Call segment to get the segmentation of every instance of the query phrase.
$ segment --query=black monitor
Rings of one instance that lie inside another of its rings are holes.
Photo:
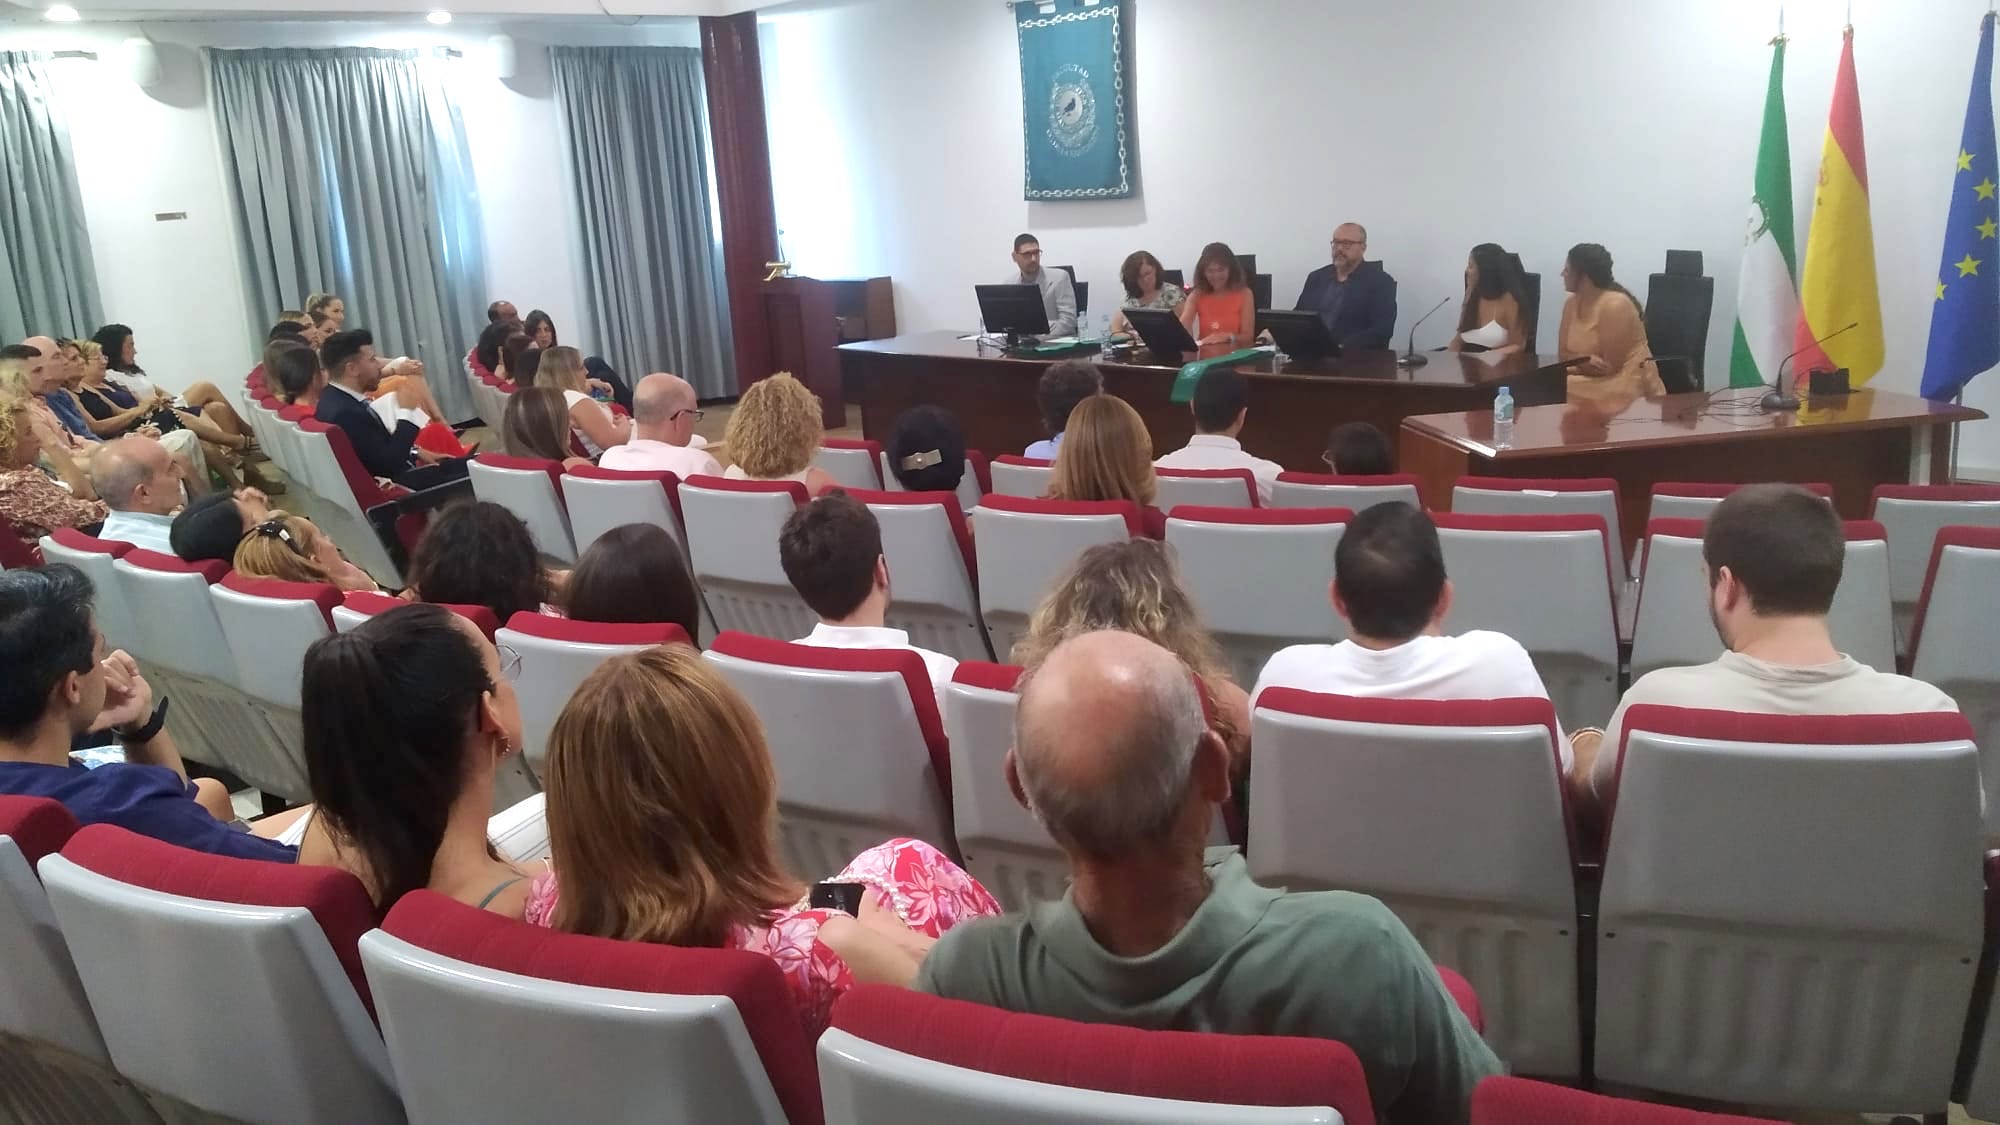
[[[1011,343],[1021,337],[1037,337],[1046,335],[1051,329],[1039,286],[1035,284],[981,284],[975,289],[985,332],[1006,335]]]
[[[1198,343],[1188,332],[1175,311],[1166,309],[1129,308],[1122,310],[1128,322],[1149,350],[1158,356],[1175,356],[1199,350]]]
[[[1259,330],[1268,332],[1281,351],[1288,355],[1309,360],[1338,355],[1340,351],[1338,343],[1332,339],[1318,313],[1309,311],[1262,309],[1256,313]]]

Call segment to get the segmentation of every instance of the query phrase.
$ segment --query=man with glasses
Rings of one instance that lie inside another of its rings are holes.
[[[1367,235],[1364,227],[1346,222],[1335,229],[1331,241],[1332,262],[1310,273],[1295,308],[1317,313],[1332,337],[1344,349],[1379,349],[1389,347],[1396,321],[1396,283],[1378,261],[1366,261]]]
[[[1023,232],[1015,238],[1012,256],[1016,272],[1003,280],[1004,284],[1033,284],[1039,287],[1050,328],[1049,336],[1064,336],[1076,334],[1079,325],[1077,300],[1070,275],[1065,270],[1043,267],[1042,250],[1035,235]]]
[[[705,413],[697,407],[696,393],[687,382],[669,373],[653,373],[640,380],[635,389],[633,407],[634,431],[626,443],[607,449],[599,462],[602,468],[625,471],[670,471],[683,479],[695,475],[721,475],[723,471],[718,461],[703,448],[693,429]]]

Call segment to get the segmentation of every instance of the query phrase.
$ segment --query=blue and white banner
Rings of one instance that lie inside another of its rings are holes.
[[[1022,76],[1024,136],[1024,198],[1030,200],[1078,200],[1128,198],[1137,192],[1132,159],[1123,0],[1019,0],[1014,4]]]

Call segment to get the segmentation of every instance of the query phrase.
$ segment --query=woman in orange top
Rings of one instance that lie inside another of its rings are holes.
[[[1180,310],[1180,318],[1201,348],[1221,351],[1249,345],[1255,338],[1255,300],[1239,260],[1226,244],[1215,242],[1205,247],[1197,263],[1194,284]]]

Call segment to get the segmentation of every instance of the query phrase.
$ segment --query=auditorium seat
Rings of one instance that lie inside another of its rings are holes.
[[[1959,1092],[1967,1116],[1984,1121],[2000,1120],[2000,1012],[1990,981],[1975,993],[1975,1009],[1967,1021],[1967,1040],[1962,1049]],[[1990,937],[2000,925],[2000,854],[1989,853],[1985,860],[1987,895],[1987,929]]]
[[[4,515],[0,515],[0,570],[17,569],[31,569],[43,565],[44,561],[38,547],[30,544],[22,537],[22,529]]]
[[[1705,521],[1716,505],[1733,492],[1743,487],[1744,483],[1680,482],[1659,482],[1653,486],[1650,497],[1648,519],[1690,519]],[[1826,483],[1816,482],[1798,485],[1831,501],[1833,497],[1832,487]]]
[[[94,588],[93,617],[104,637],[107,649],[131,649],[139,637],[139,625],[125,596],[123,584],[112,565],[114,560],[133,549],[130,543],[99,539],[73,529],[59,529],[41,539],[41,549],[46,562],[72,564],[90,579]]]
[[[1345,638],[1345,624],[1333,610],[1330,597],[1335,551],[1352,513],[1342,509],[1243,509],[1176,507],[1168,516],[1166,540],[1173,548],[1185,586],[1213,637],[1226,653],[1238,683],[1252,686],[1271,655],[1285,646],[1307,643],[1332,643]]]
[[[1357,513],[1382,502],[1401,502],[1421,510],[1423,506],[1418,490],[1419,478],[1414,474],[1401,474],[1370,476],[1291,472],[1280,473],[1274,486],[1272,506],[1279,508],[1344,508]]]
[[[1938,533],[1946,526],[2000,527],[2000,485],[1879,485],[1872,494],[1870,518],[1883,525],[1889,538],[1891,586],[1899,638],[1908,640],[1916,604],[1922,593],[1927,568]],[[1914,647],[1913,642],[1902,646],[1906,652]]]
[[[906,630],[912,644],[964,660],[989,660],[993,657],[979,613],[971,532],[953,492],[914,493],[856,489],[849,493],[872,510],[880,527],[882,546],[890,577],[892,596],[885,619],[886,626]]]
[[[1256,479],[1249,469],[1178,469],[1160,468],[1155,470],[1157,486],[1156,506],[1165,511],[1182,506],[1229,508],[1258,508]]]
[[[794,644],[725,631],[704,655],[743,696],[761,721],[777,773],[781,845],[791,871],[810,879],[830,878],[862,851],[894,836],[923,839],[950,856],[959,854],[950,829],[951,769],[935,691],[921,658],[907,649],[832,649]]]
[[[806,635],[817,622],[817,617],[800,599],[784,573],[777,545],[782,527],[795,509],[809,501],[805,485],[796,481],[752,482],[697,475],[683,481],[679,493],[688,539],[692,569],[718,630],[743,632],[785,641]]]
[[[1431,701],[1353,698],[1274,687],[1262,693],[1253,712],[1248,862],[1253,879],[1292,890],[1334,888],[1372,894],[1394,910],[1435,960],[1459,970],[1483,999],[1486,1039],[1512,1072],[1571,1078],[1582,1074],[1577,970],[1578,920],[1572,839],[1553,706],[1541,699]]]
[[[400,580],[400,571],[367,515],[368,510],[410,493],[398,485],[380,483],[365,469],[344,431],[310,417],[294,427],[311,490],[332,503],[339,514],[326,512],[314,520],[337,541],[347,556],[379,579],[396,585]]]
[[[1012,665],[962,662],[946,690],[943,721],[951,760],[953,823],[966,870],[981,882],[1008,911],[1024,910],[1035,902],[1062,898],[1068,884],[1070,862],[1039,821],[1016,800],[1004,776],[1004,758],[1013,745],[1017,682],[1024,670]]]
[[[1553,700],[1565,730],[1603,723],[1618,702],[1618,654],[1609,548],[1601,515],[1483,515],[1435,512],[1447,573],[1454,587],[1454,601],[1443,627],[1450,634],[1481,628],[1506,634],[1527,648]]]
[[[614,528],[636,523],[652,524],[666,531],[686,555],[687,541],[678,504],[679,477],[671,472],[613,470],[591,465],[579,465],[568,468],[557,478],[578,553],[585,551],[601,536]]]
[[[411,1124],[477,1122],[486,1125],[531,1125],[558,1120],[706,1125],[711,1122],[817,1123],[820,1107],[811,1054],[785,981],[775,963],[755,953],[614,940],[564,933],[479,910],[432,891],[417,890],[400,899],[380,927],[360,938],[360,954],[380,1012],[382,1030]]]
[[[2000,591],[2000,527],[1948,527],[1939,532],[1911,632],[1912,676],[1949,693],[1973,727],[1982,756],[1982,776],[1987,796],[1986,827],[1989,839],[2000,838],[2000,629],[1994,628],[1995,591]]]
[[[1878,671],[1893,673],[1897,670],[1896,636],[1890,595],[1892,562],[1885,530],[1880,523],[1868,519],[1843,522],[1845,546],[1842,574],[1828,618],[1828,627],[1835,647]]]
[[[313,643],[333,633],[331,611],[342,602],[342,595],[333,585],[256,579],[232,572],[208,589],[235,667],[235,683],[265,720],[285,755],[271,764],[271,773],[293,770],[286,787],[258,786],[297,804],[311,799],[304,759],[300,693],[305,653]]]
[[[1598,923],[1595,1073],[1599,1081],[1731,1102],[1848,1112],[1945,1113],[1981,949],[1984,908],[1977,755],[1968,723],[1958,714],[1802,716],[1730,713],[1641,705],[1628,709],[1617,759]]]
[[[564,472],[560,461],[482,453],[472,460],[467,468],[474,495],[480,500],[498,504],[516,515],[527,527],[541,553],[572,565],[577,559],[577,547],[558,483]]]
[[[991,492],[991,468],[984,454],[976,450],[966,450],[964,473],[956,490],[961,510],[967,512],[980,503],[986,493]],[[880,469],[885,491],[904,491],[904,487],[894,474],[885,451],[881,458]]]
[[[371,592],[349,592],[331,614],[337,632],[349,632],[369,618],[410,603],[401,598],[386,594]],[[445,608],[470,621],[490,639],[494,637],[499,624],[493,611],[483,606],[458,605],[440,603]]]
[[[1013,455],[1002,455],[994,459],[990,467],[991,479],[991,493],[1008,496],[1039,498],[1047,495],[1053,475],[1052,461]]]
[[[1090,546],[1145,536],[1139,509],[1129,501],[1079,502],[1032,499],[995,492],[970,514],[980,583],[980,610],[994,655],[1006,661],[1015,642],[1025,634],[1029,616],[1075,558]]]
[[[884,486],[880,465],[882,454],[880,442],[870,439],[847,439],[823,438],[812,464],[827,472],[839,486],[848,489],[880,490]]]
[[[1717,1113],[1637,1102],[1522,1078],[1501,1075],[1483,1079],[1475,1089],[1472,1099],[1470,1125],[1784,1125],[1772,1119]]]
[[[692,644],[682,627],[674,624],[607,624],[576,621],[520,610],[494,636],[496,644],[506,646],[520,657],[521,667],[516,683],[524,743],[520,749],[536,779],[543,777],[548,738],[558,716],[585,679],[610,657],[665,644]]]
[[[102,824],[84,827],[58,854],[43,859],[39,871],[117,1070],[137,1083],[212,1113],[249,1121],[323,1125],[403,1119],[388,1058],[371,1017],[356,941],[374,922],[375,910],[359,880],[339,869],[210,856]]]
[[[262,400],[265,396],[263,389],[246,384],[245,393],[239,396],[237,406],[241,416],[251,428],[253,436],[268,457],[296,481],[305,482],[293,464],[290,438],[281,435],[281,423],[275,410],[265,406]]]
[[[1466,476],[1455,482],[1451,512],[1459,514],[1526,515],[1595,515],[1604,520],[1614,554],[1622,559],[1624,552],[1618,508],[1618,484],[1612,478],[1509,478]]]
[[[1054,1125],[1086,1121],[1127,1125],[1163,1125],[1197,1121],[1219,1125],[1283,1125],[1336,1122],[1371,1125],[1375,1119],[1365,1075],[1352,1049],[1330,1040],[1137,1029],[1007,1011],[880,985],[862,985],[847,992],[834,1005],[832,1027],[818,1041],[819,1069],[828,1125],[916,1125],[947,1121],[960,1125]]]

